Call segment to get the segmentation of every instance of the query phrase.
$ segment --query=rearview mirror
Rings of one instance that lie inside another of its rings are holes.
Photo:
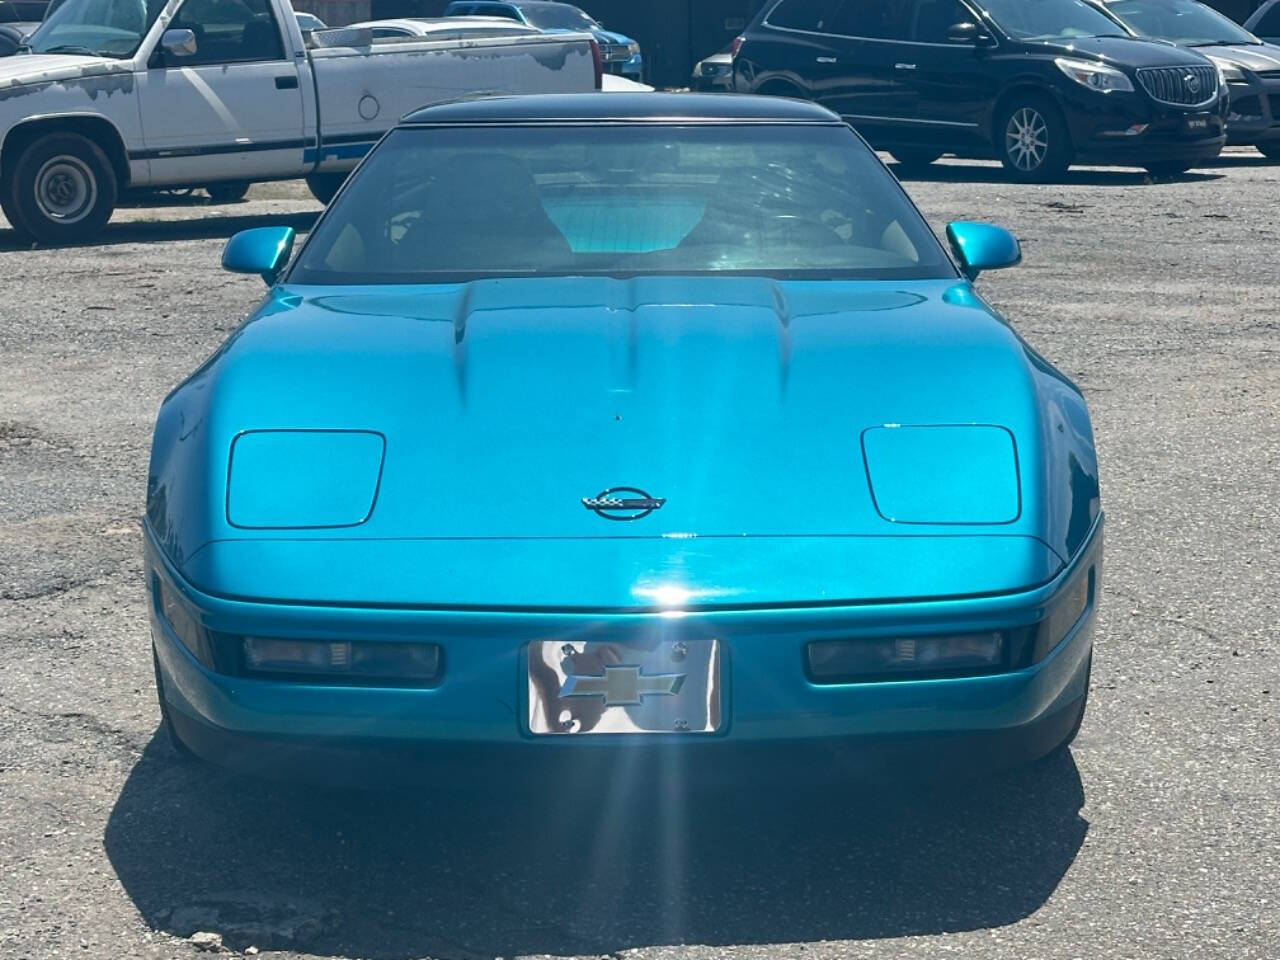
[[[1000,227],[983,223],[960,221],[949,224],[946,231],[948,241],[966,276],[970,281],[975,280],[982,271],[1006,268],[1018,265],[1022,258],[1020,244],[1012,234]]]
[[[165,56],[177,59],[193,57],[197,52],[198,48],[196,36],[193,30],[182,28],[167,29],[162,35],[160,42],[160,46]]]
[[[223,251],[222,267],[230,272],[260,275],[267,284],[273,284],[287,263],[292,251],[296,234],[294,228],[277,226],[254,228],[237,233],[229,239]]]

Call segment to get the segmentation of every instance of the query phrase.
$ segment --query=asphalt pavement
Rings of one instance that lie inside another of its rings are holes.
[[[161,397],[218,346],[263,293],[260,281],[219,272],[219,246],[236,229],[285,221],[305,231],[319,209],[296,183],[256,187],[244,203],[216,207],[189,199],[122,209],[96,246],[25,250],[0,220],[0,958],[184,958],[224,949],[313,957],[476,957],[544,955],[655,957],[1280,958],[1280,589],[1280,166],[1234,149],[1215,167],[1155,184],[1139,171],[1078,171],[1062,186],[1012,186],[995,165],[949,162],[906,185],[936,229],[957,218],[999,221],[1023,239],[1025,265],[981,278],[978,285],[1034,347],[1083,386],[1095,420],[1108,522],[1105,585],[1088,718],[1071,753],[1003,776],[923,784],[675,790],[637,775],[511,791],[502,779],[376,794],[270,786],[179,761],[158,733],[141,575],[140,527],[151,425]]]

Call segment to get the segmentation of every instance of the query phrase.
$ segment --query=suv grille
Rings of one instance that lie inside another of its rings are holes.
[[[1145,90],[1153,99],[1165,103],[1187,106],[1205,105],[1217,96],[1217,70],[1212,66],[1201,66],[1148,68],[1142,68],[1137,71],[1138,78]]]

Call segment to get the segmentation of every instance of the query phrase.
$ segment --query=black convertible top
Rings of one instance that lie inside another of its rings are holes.
[[[540,122],[769,123],[842,124],[836,115],[813,103],[783,98],[732,94],[607,93],[590,93],[478,97],[426,107],[410,113],[400,122],[405,125],[468,124],[502,124]]]

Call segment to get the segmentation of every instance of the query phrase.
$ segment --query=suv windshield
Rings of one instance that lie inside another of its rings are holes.
[[[676,126],[652,123],[635,125],[398,129],[373,153],[318,224],[290,276],[290,282],[337,284],[449,282],[489,277],[672,274],[744,274],[791,278],[953,278],[956,270],[899,185],[858,137],[844,126]]]
[[[1086,0],[984,0],[982,5],[1001,30],[1012,39],[1024,41],[1043,41],[1100,36],[1127,36],[1124,27]]]
[[[1254,44],[1261,43],[1254,36],[1223,15],[1193,0],[1120,0],[1108,4],[1108,9],[1141,35],[1185,45]]]
[[[132,56],[165,5],[166,0],[67,0],[53,6],[41,26],[27,41],[33,53],[65,53],[124,58]]]
[[[528,23],[542,30],[590,30],[598,27],[597,23],[580,9],[566,4],[554,4],[556,5],[522,7],[521,11]]]

